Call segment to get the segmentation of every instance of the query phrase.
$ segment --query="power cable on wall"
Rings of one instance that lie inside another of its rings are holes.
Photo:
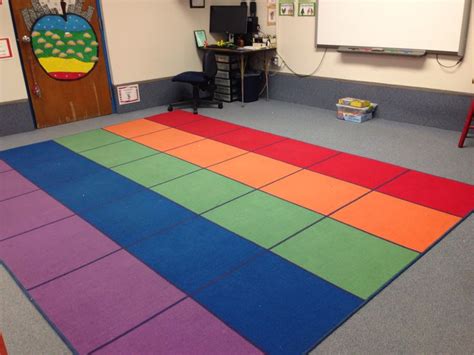
[[[309,74],[300,74],[296,72],[293,68],[291,68],[285,60],[277,50],[276,52],[278,56],[282,61],[282,62],[287,69],[296,76],[300,78],[305,78],[313,76],[319,69],[321,66],[323,62],[327,52],[327,47],[324,51],[324,52],[319,63],[315,69]]]
[[[464,57],[460,57],[456,63],[450,66],[442,64],[439,59],[439,54],[436,54],[436,58],[438,65],[442,67],[443,68],[448,68],[446,69],[454,68],[462,63]]]

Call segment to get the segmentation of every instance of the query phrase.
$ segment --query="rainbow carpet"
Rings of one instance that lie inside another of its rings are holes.
[[[175,111],[37,144],[0,152],[0,257],[51,323],[78,353],[121,354],[141,353],[248,354],[254,353],[297,354],[309,351],[436,243],[474,209],[474,186],[438,177],[182,111]]]

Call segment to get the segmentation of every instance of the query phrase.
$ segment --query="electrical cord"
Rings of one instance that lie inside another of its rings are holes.
[[[278,56],[282,61],[282,62],[289,71],[295,75],[300,78],[305,78],[313,76],[319,69],[321,66],[327,53],[328,48],[325,48],[324,52],[320,61],[316,68],[309,74],[300,74],[298,73],[290,67],[283,57],[276,50],[276,52]]]
[[[450,66],[442,64],[439,59],[439,55],[437,54],[436,53],[436,58],[438,65],[442,67],[442,68],[446,68],[448,69],[453,68],[461,64],[464,58],[465,57],[460,57],[457,62],[453,65]]]

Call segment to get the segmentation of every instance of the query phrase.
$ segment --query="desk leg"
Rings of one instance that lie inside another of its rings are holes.
[[[243,107],[245,106],[244,101],[244,76],[245,70],[244,55],[242,54],[240,54],[240,68],[241,86],[241,106]]]
[[[266,84],[266,100],[269,101],[269,63],[267,55],[267,53],[265,50],[264,55],[264,68]]]

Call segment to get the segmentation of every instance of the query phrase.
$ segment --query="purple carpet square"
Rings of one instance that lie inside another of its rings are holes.
[[[263,354],[259,350],[194,301],[187,299],[163,313],[126,335],[98,351],[98,354],[209,354]]]
[[[41,190],[4,201],[0,203],[0,241],[12,236],[20,234],[72,215],[72,212]]]
[[[77,216],[73,216],[26,233],[0,243],[0,257],[14,273],[24,287],[28,289],[75,269],[120,248],[120,247],[89,224]]]
[[[13,170],[0,173],[0,201],[15,197],[38,189],[38,187],[36,186],[17,172]]]
[[[2,160],[0,160],[0,173],[3,172],[8,171],[13,169],[6,163]]]
[[[87,353],[120,335],[181,299],[184,294],[132,256],[125,251],[119,251],[79,270],[32,290],[30,294],[49,318],[67,338],[79,353]]]

